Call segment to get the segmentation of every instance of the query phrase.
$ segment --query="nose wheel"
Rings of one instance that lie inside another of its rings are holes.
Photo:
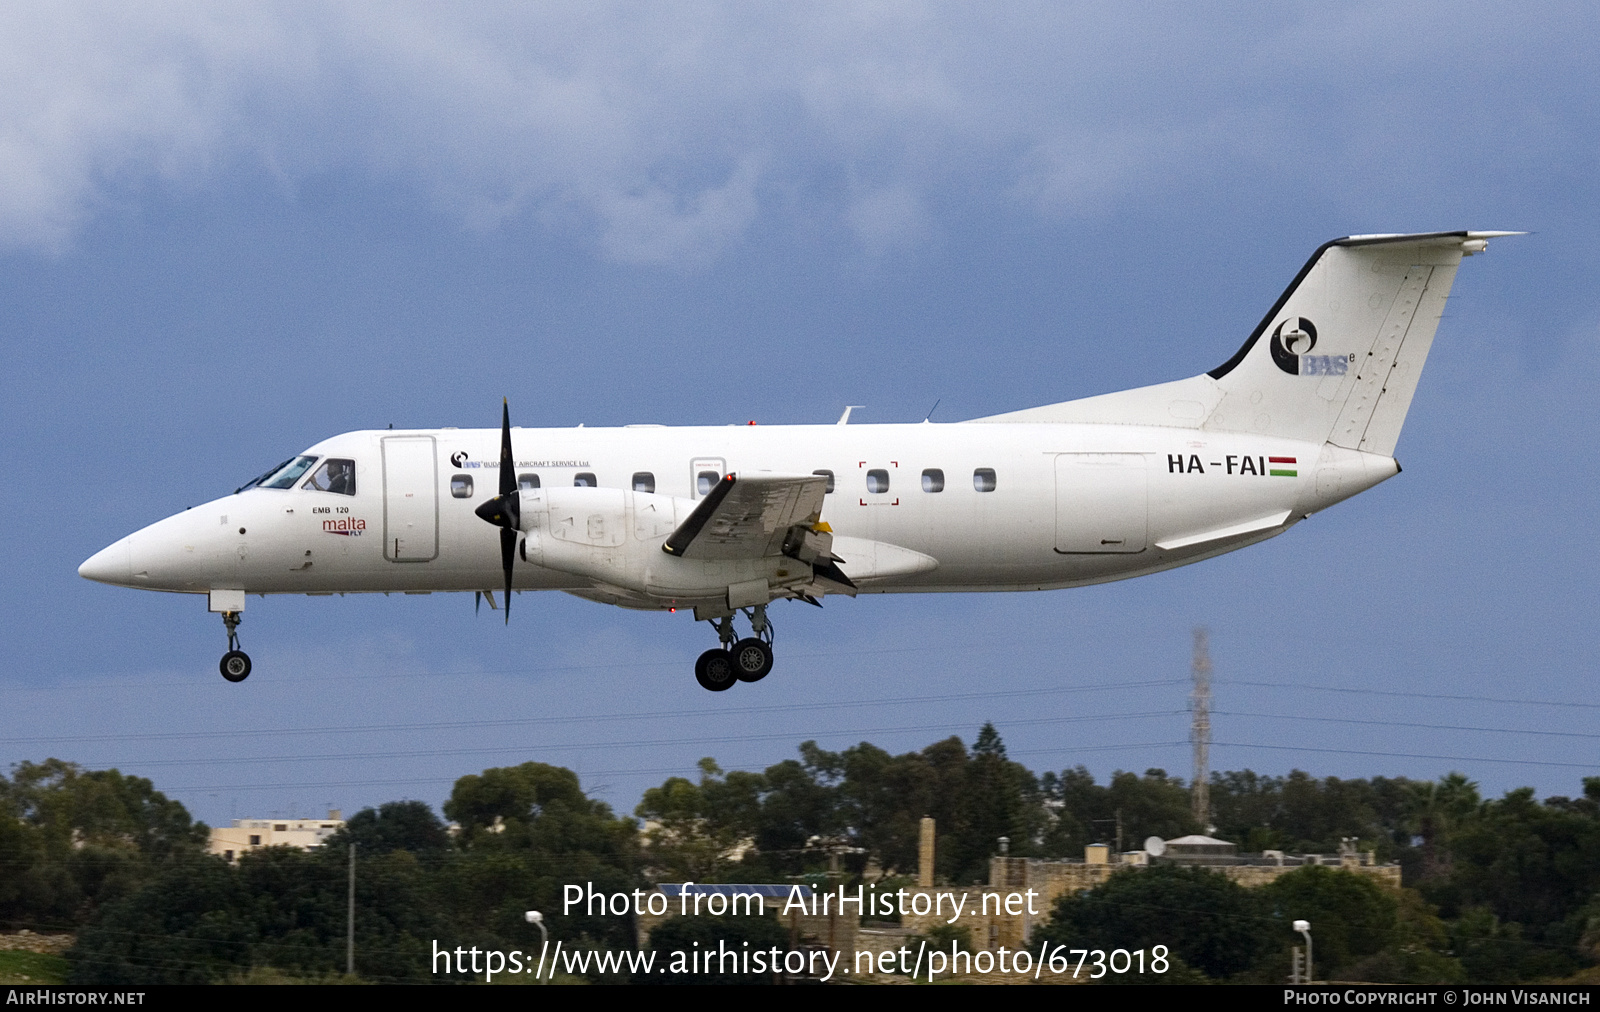
[[[695,665],[695,678],[700,685],[710,691],[725,691],[737,682],[756,682],[765,677],[773,668],[774,656],[772,646],[773,628],[763,605],[746,611],[752,626],[753,636],[736,640],[732,616],[710,620],[718,632],[722,645],[701,654]]]
[[[240,682],[249,676],[252,667],[250,657],[240,649],[237,629],[242,617],[238,612],[229,611],[221,613],[227,630],[229,651],[224,654],[219,663],[219,669],[222,676],[230,682]]]

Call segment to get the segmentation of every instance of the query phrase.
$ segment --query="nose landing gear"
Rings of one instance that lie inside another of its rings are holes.
[[[725,691],[737,681],[756,682],[765,677],[773,668],[774,656],[771,644],[774,638],[773,625],[767,617],[765,604],[745,610],[752,627],[752,637],[736,640],[732,615],[710,620],[718,632],[722,645],[705,652],[696,660],[695,677],[701,686],[711,691]]]
[[[240,613],[235,611],[223,611],[222,616],[228,635],[229,651],[224,654],[219,663],[219,671],[225,679],[231,682],[240,682],[249,676],[251,669],[251,661],[248,655],[239,649],[237,630],[241,620]]]

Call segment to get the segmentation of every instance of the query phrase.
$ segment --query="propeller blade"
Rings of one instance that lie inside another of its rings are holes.
[[[513,560],[518,534],[516,530],[510,528],[502,527],[500,534],[502,559],[505,578],[505,594],[504,603],[505,623],[509,625],[509,615],[512,590]]]
[[[502,437],[499,470],[499,495],[480,504],[473,512],[480,518],[500,528],[501,552],[505,591],[505,620],[508,625],[513,579],[513,567],[520,527],[520,500],[512,448],[508,401],[503,398]]]
[[[503,397],[502,437],[499,467],[499,495],[509,503],[517,493],[517,483],[512,446],[508,399]],[[514,553],[517,539],[516,522],[520,517],[515,515],[521,511],[510,508],[504,512],[510,513],[514,523],[502,527],[500,536],[502,561],[505,579],[504,620],[508,626],[513,577]]]
[[[475,593],[475,609],[474,607],[475,617],[479,612],[481,607],[482,597],[481,591]]]
[[[505,496],[518,490],[512,448],[508,401],[503,398],[502,440],[499,467],[499,480],[498,491],[500,496]]]

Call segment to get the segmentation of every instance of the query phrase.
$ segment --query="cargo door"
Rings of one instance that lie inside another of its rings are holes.
[[[1138,553],[1147,547],[1148,515],[1146,455],[1135,453],[1065,453],[1056,455],[1056,552],[1064,554]]]

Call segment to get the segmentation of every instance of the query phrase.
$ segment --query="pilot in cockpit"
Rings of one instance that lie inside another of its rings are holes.
[[[329,458],[305,484],[306,488],[351,496],[355,495],[354,461],[345,459]]]

